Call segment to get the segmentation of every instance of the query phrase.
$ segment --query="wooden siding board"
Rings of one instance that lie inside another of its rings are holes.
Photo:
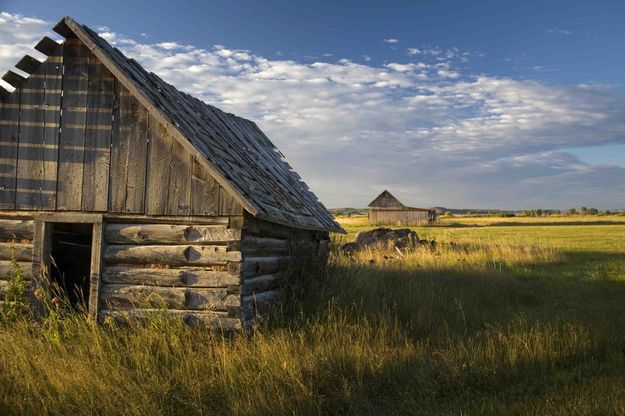
[[[191,207],[193,156],[158,123],[150,128],[150,141],[148,163],[148,172],[146,198],[146,213],[153,215],[192,215]]]
[[[125,212],[126,170],[125,166],[127,151],[127,142],[123,139],[120,129],[121,107],[120,99],[122,94],[123,86],[116,80],[114,80],[113,91],[114,97],[111,142],[109,190],[109,211],[116,212]]]
[[[128,131],[127,141],[129,141],[128,148],[127,162],[126,205],[126,212],[130,212],[139,213],[144,212],[144,202],[146,179],[147,147],[148,145],[148,112],[133,96],[128,97],[122,96],[122,109],[121,126],[122,132]]]
[[[86,114],[85,159],[83,177],[82,211],[106,211],[108,206],[108,196],[109,174],[113,105],[113,95],[109,93],[113,90],[113,76],[99,60],[93,54],[89,57],[89,81]],[[108,129],[101,128],[93,129],[90,126],[108,126]]]
[[[111,155],[111,176],[110,181],[111,191],[110,210],[114,212],[139,213],[145,212],[145,206],[144,202],[146,181],[146,171],[148,152],[148,116],[147,111],[117,80],[116,82],[114,118]]]
[[[150,121],[150,133],[148,159],[148,173],[146,195],[146,214],[153,215],[165,215],[167,212],[167,205],[169,186],[169,167],[172,154],[171,142],[167,142],[167,134],[165,128],[151,118]]]
[[[62,94],[61,92],[63,83],[62,79],[63,69],[63,45],[60,45],[42,65],[47,74],[45,86],[45,121],[46,127],[42,153],[43,166],[42,199],[41,208],[50,210],[55,209],[57,194],[58,154],[59,148]]]
[[[193,163],[192,182],[192,215],[219,215],[219,201],[220,187],[218,183],[198,161],[194,159]]]
[[[0,123],[0,208],[5,209],[15,209],[16,195],[16,183],[17,163],[19,139],[19,109],[21,97],[21,91],[17,88],[8,98],[5,103],[0,103],[0,121],[13,121],[17,122],[13,124]]]
[[[88,63],[89,51],[85,46],[79,43],[66,41],[64,49],[63,102],[64,111],[62,116],[59,146],[59,158],[57,192],[57,210],[81,210],[85,135],[89,64]],[[71,107],[74,111],[68,111]]]
[[[41,77],[31,77],[24,84],[24,88],[31,88],[39,92],[25,95],[21,100],[20,121],[20,135],[17,166],[17,178],[16,209],[23,210],[41,209],[41,182],[43,178],[43,167],[40,155],[46,133],[46,128],[44,123],[45,113],[44,105],[45,91],[45,79]],[[40,69],[35,75],[44,75]]]
[[[220,187],[219,192],[219,207],[220,215],[242,215],[243,209],[241,205],[237,202],[235,198],[231,195],[222,187]]]
[[[40,65],[28,79],[23,87],[34,92],[22,95],[20,113],[20,142],[18,151],[16,209],[27,210],[54,209],[56,197],[56,185],[60,113],[62,73],[62,63],[50,58]],[[60,47],[50,55],[62,59],[63,47]]]
[[[190,215],[191,194],[192,157],[177,140],[170,137],[172,144],[172,157],[170,161],[170,174],[167,213],[169,215]]]

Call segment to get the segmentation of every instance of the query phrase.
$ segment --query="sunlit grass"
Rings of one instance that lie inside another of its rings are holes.
[[[398,252],[388,248],[369,249],[350,257],[340,254],[338,247],[368,225],[356,222],[348,225],[349,236],[334,236],[327,279],[318,283],[297,303],[284,306],[251,333],[222,334],[188,327],[157,316],[146,324],[127,327],[99,326],[77,315],[42,323],[22,322],[0,325],[0,414],[240,414],[244,415],[311,414],[622,414],[625,410],[625,301],[625,227],[617,225],[454,227],[416,227],[419,236],[438,242],[435,247]]]

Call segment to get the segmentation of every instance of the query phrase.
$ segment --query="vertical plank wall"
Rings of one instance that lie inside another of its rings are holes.
[[[53,52],[0,106],[0,210],[46,210],[124,213],[158,215],[194,215],[198,216],[241,215],[244,210],[181,144],[166,131],[93,54],[78,39],[69,39]]]

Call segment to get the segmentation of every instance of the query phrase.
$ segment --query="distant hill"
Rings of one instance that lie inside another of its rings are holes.
[[[436,207],[432,207],[432,209],[435,209],[439,215],[449,212],[455,215],[480,214],[510,213],[515,213],[515,211],[511,211],[492,209],[462,209],[454,208]],[[368,212],[368,208],[333,208],[328,210],[335,215],[343,216],[346,215],[366,215]]]

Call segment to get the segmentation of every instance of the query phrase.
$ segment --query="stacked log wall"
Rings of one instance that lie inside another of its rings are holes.
[[[267,316],[280,300],[290,295],[291,286],[295,281],[320,278],[326,271],[329,237],[328,232],[302,230],[260,220],[245,214],[242,238],[240,246],[243,259],[241,266],[241,313],[247,328],[260,317]]]
[[[20,269],[22,276],[26,281],[28,290],[32,289],[33,279],[33,253],[34,221],[28,217],[20,218],[13,217],[9,218],[0,218],[0,301],[4,299],[4,296],[10,280],[16,275],[16,265]],[[15,264],[12,258],[15,256]]]
[[[109,220],[104,223],[101,279],[99,303],[100,307],[99,315],[100,321],[121,315],[140,318],[159,310],[166,310],[168,314],[177,316],[189,323],[201,323],[224,329],[235,329],[240,327],[240,285],[241,253],[239,249],[241,230],[235,223],[240,224],[235,218],[215,217],[200,224],[164,223],[132,223]]]

